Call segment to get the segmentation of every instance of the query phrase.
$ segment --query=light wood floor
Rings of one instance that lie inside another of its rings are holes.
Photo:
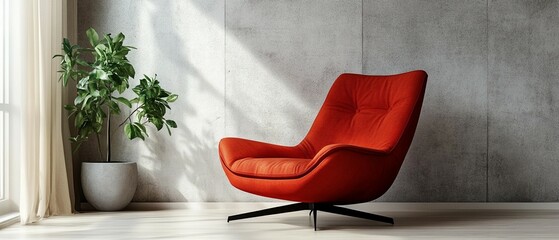
[[[313,231],[311,219],[306,211],[236,221],[227,223],[226,217],[233,214],[281,205],[283,203],[186,203],[177,205],[169,204],[149,205],[152,210],[111,212],[92,212],[73,215],[52,217],[32,225],[24,225],[16,224],[0,230],[0,239],[77,239],[81,240],[94,239],[106,240],[113,239],[240,239],[244,240],[279,239],[385,239],[393,240],[402,239],[559,239],[559,209],[557,204],[436,204],[370,203],[350,207],[392,217],[396,220],[394,226],[359,219],[319,212],[318,217],[319,231]],[[147,209],[137,204],[133,209]]]

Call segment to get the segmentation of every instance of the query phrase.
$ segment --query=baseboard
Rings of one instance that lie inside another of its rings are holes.
[[[0,229],[7,227],[20,221],[20,217],[19,213],[15,212],[14,213],[10,213],[0,216]]]
[[[429,203],[409,202],[370,202],[361,204],[353,205],[357,208],[375,209],[389,211],[427,211],[450,210],[559,210],[559,202],[433,202]]]
[[[559,202],[490,202],[454,202],[434,203],[402,202],[369,202],[360,204],[348,205],[346,207],[364,211],[389,211],[393,212],[404,211],[433,211],[456,210],[559,210]],[[148,211],[161,210],[184,209],[252,209],[267,208],[289,204],[293,202],[131,202],[123,211]],[[81,203],[82,211],[94,211],[93,207],[87,203]]]
[[[123,209],[123,211],[149,211],[162,210],[185,209],[226,209],[230,208],[241,209],[249,209],[256,208],[260,207],[265,208],[283,205],[291,203],[292,202],[279,202],[274,202],[131,202],[128,206]],[[82,212],[95,211],[95,209],[88,203],[81,203],[80,206]]]
[[[198,203],[186,202],[133,202],[123,209],[123,211],[148,211],[161,210],[184,209],[188,209],[199,205]],[[81,212],[96,211],[95,208],[88,203],[81,203],[80,206]],[[199,203],[202,204],[208,204],[206,203]]]

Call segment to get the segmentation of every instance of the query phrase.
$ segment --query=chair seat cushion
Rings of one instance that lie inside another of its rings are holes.
[[[231,171],[238,175],[242,175],[246,177],[263,178],[271,179],[294,178],[304,175],[308,169],[311,159],[297,158],[244,158],[236,161],[230,166]]]

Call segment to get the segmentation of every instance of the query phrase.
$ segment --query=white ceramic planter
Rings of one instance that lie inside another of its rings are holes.
[[[137,164],[134,162],[83,162],[81,170],[81,179],[83,192],[88,202],[96,209],[102,211],[115,211],[120,210],[127,206],[131,201],[135,193],[137,186],[138,175]]]

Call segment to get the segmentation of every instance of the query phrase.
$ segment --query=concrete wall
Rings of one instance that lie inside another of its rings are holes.
[[[116,159],[138,161],[140,168],[140,183],[134,201],[269,201],[236,190],[228,184],[218,160],[217,143],[223,136],[236,136],[289,145],[298,143],[310,126],[331,84],[340,73],[392,74],[422,68],[430,74],[423,111],[413,145],[394,185],[379,201],[557,201],[559,197],[559,149],[556,142],[559,137],[559,69],[559,1],[529,1],[487,0],[475,1],[343,0],[331,1],[315,0],[299,1],[277,0],[165,0],[78,1],[78,29],[81,44],[86,44],[84,31],[91,26],[102,32],[124,32],[129,44],[139,48],[130,56],[138,73],[157,74],[165,87],[181,95],[170,114],[180,125],[171,136],[153,133],[148,141],[126,141],[119,133],[115,134],[114,155]],[[76,162],[95,159],[96,145],[92,142],[78,152]]]

